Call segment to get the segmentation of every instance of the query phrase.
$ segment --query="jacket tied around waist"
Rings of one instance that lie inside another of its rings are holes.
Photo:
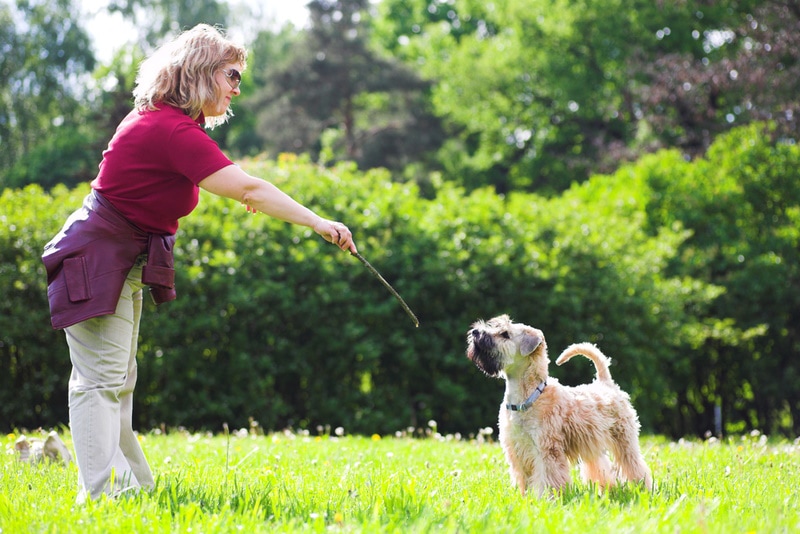
[[[162,235],[145,232],[127,220],[97,191],[92,190],[85,198],[82,207],[71,214],[59,232],[44,248],[42,259],[46,269],[52,328],[61,329],[91,318],[114,313],[127,275],[139,256],[147,254],[147,262],[143,269],[142,282],[150,287],[151,296],[156,304],[175,300],[173,247],[175,242],[175,234]]]

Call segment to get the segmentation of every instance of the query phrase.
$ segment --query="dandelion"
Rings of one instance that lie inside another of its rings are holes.
[[[378,434],[373,434],[371,437],[372,441],[379,441],[381,440],[381,436]]]
[[[340,437],[344,435],[344,428],[340,426],[334,430],[335,435]]]
[[[283,164],[288,163],[293,163],[297,161],[297,155],[293,153],[280,153],[278,157],[278,161]]]
[[[339,525],[343,524],[344,520],[344,515],[340,512],[336,512],[334,516],[334,522]]]

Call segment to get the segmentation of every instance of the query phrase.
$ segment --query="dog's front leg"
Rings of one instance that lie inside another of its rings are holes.
[[[552,490],[560,490],[567,486],[571,480],[570,473],[570,465],[563,444],[557,443],[542,443],[539,449],[540,453],[535,459],[532,480],[528,483],[535,488],[540,498]]]
[[[521,460],[513,449],[507,454],[507,461],[509,465],[509,472],[513,484],[519,488],[520,493],[524,496],[528,487],[528,481],[529,475],[526,471]]]
[[[519,452],[512,441],[508,440],[506,434],[501,434],[501,442],[509,469],[509,474],[513,485],[519,488],[520,492],[524,495],[527,489],[527,481],[529,477],[525,471],[524,464]]]

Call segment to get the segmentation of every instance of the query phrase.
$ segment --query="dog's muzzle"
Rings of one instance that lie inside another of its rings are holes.
[[[496,354],[494,341],[492,336],[481,330],[477,329],[471,329],[468,334],[468,340],[467,357],[482,371],[489,376],[496,377],[501,370],[501,366]]]

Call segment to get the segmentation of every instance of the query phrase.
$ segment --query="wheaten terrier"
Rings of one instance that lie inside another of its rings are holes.
[[[618,480],[637,481],[652,489],[652,477],[639,448],[638,438],[640,423],[627,395],[612,379],[608,369],[611,361],[589,342],[571,345],[555,361],[559,366],[577,354],[582,354],[594,362],[597,374],[593,383],[570,387],[561,385],[557,379],[548,376],[549,361],[544,336],[541,331],[523,324],[513,323],[506,314],[489,320],[475,322],[468,333],[467,356],[488,376],[503,378],[506,382],[505,394],[499,415],[499,438],[509,466],[512,481],[524,493],[532,487],[540,497],[555,489],[561,489],[571,482],[570,464],[580,460],[583,478],[606,488]],[[609,451],[613,457],[613,464],[608,456]]]

